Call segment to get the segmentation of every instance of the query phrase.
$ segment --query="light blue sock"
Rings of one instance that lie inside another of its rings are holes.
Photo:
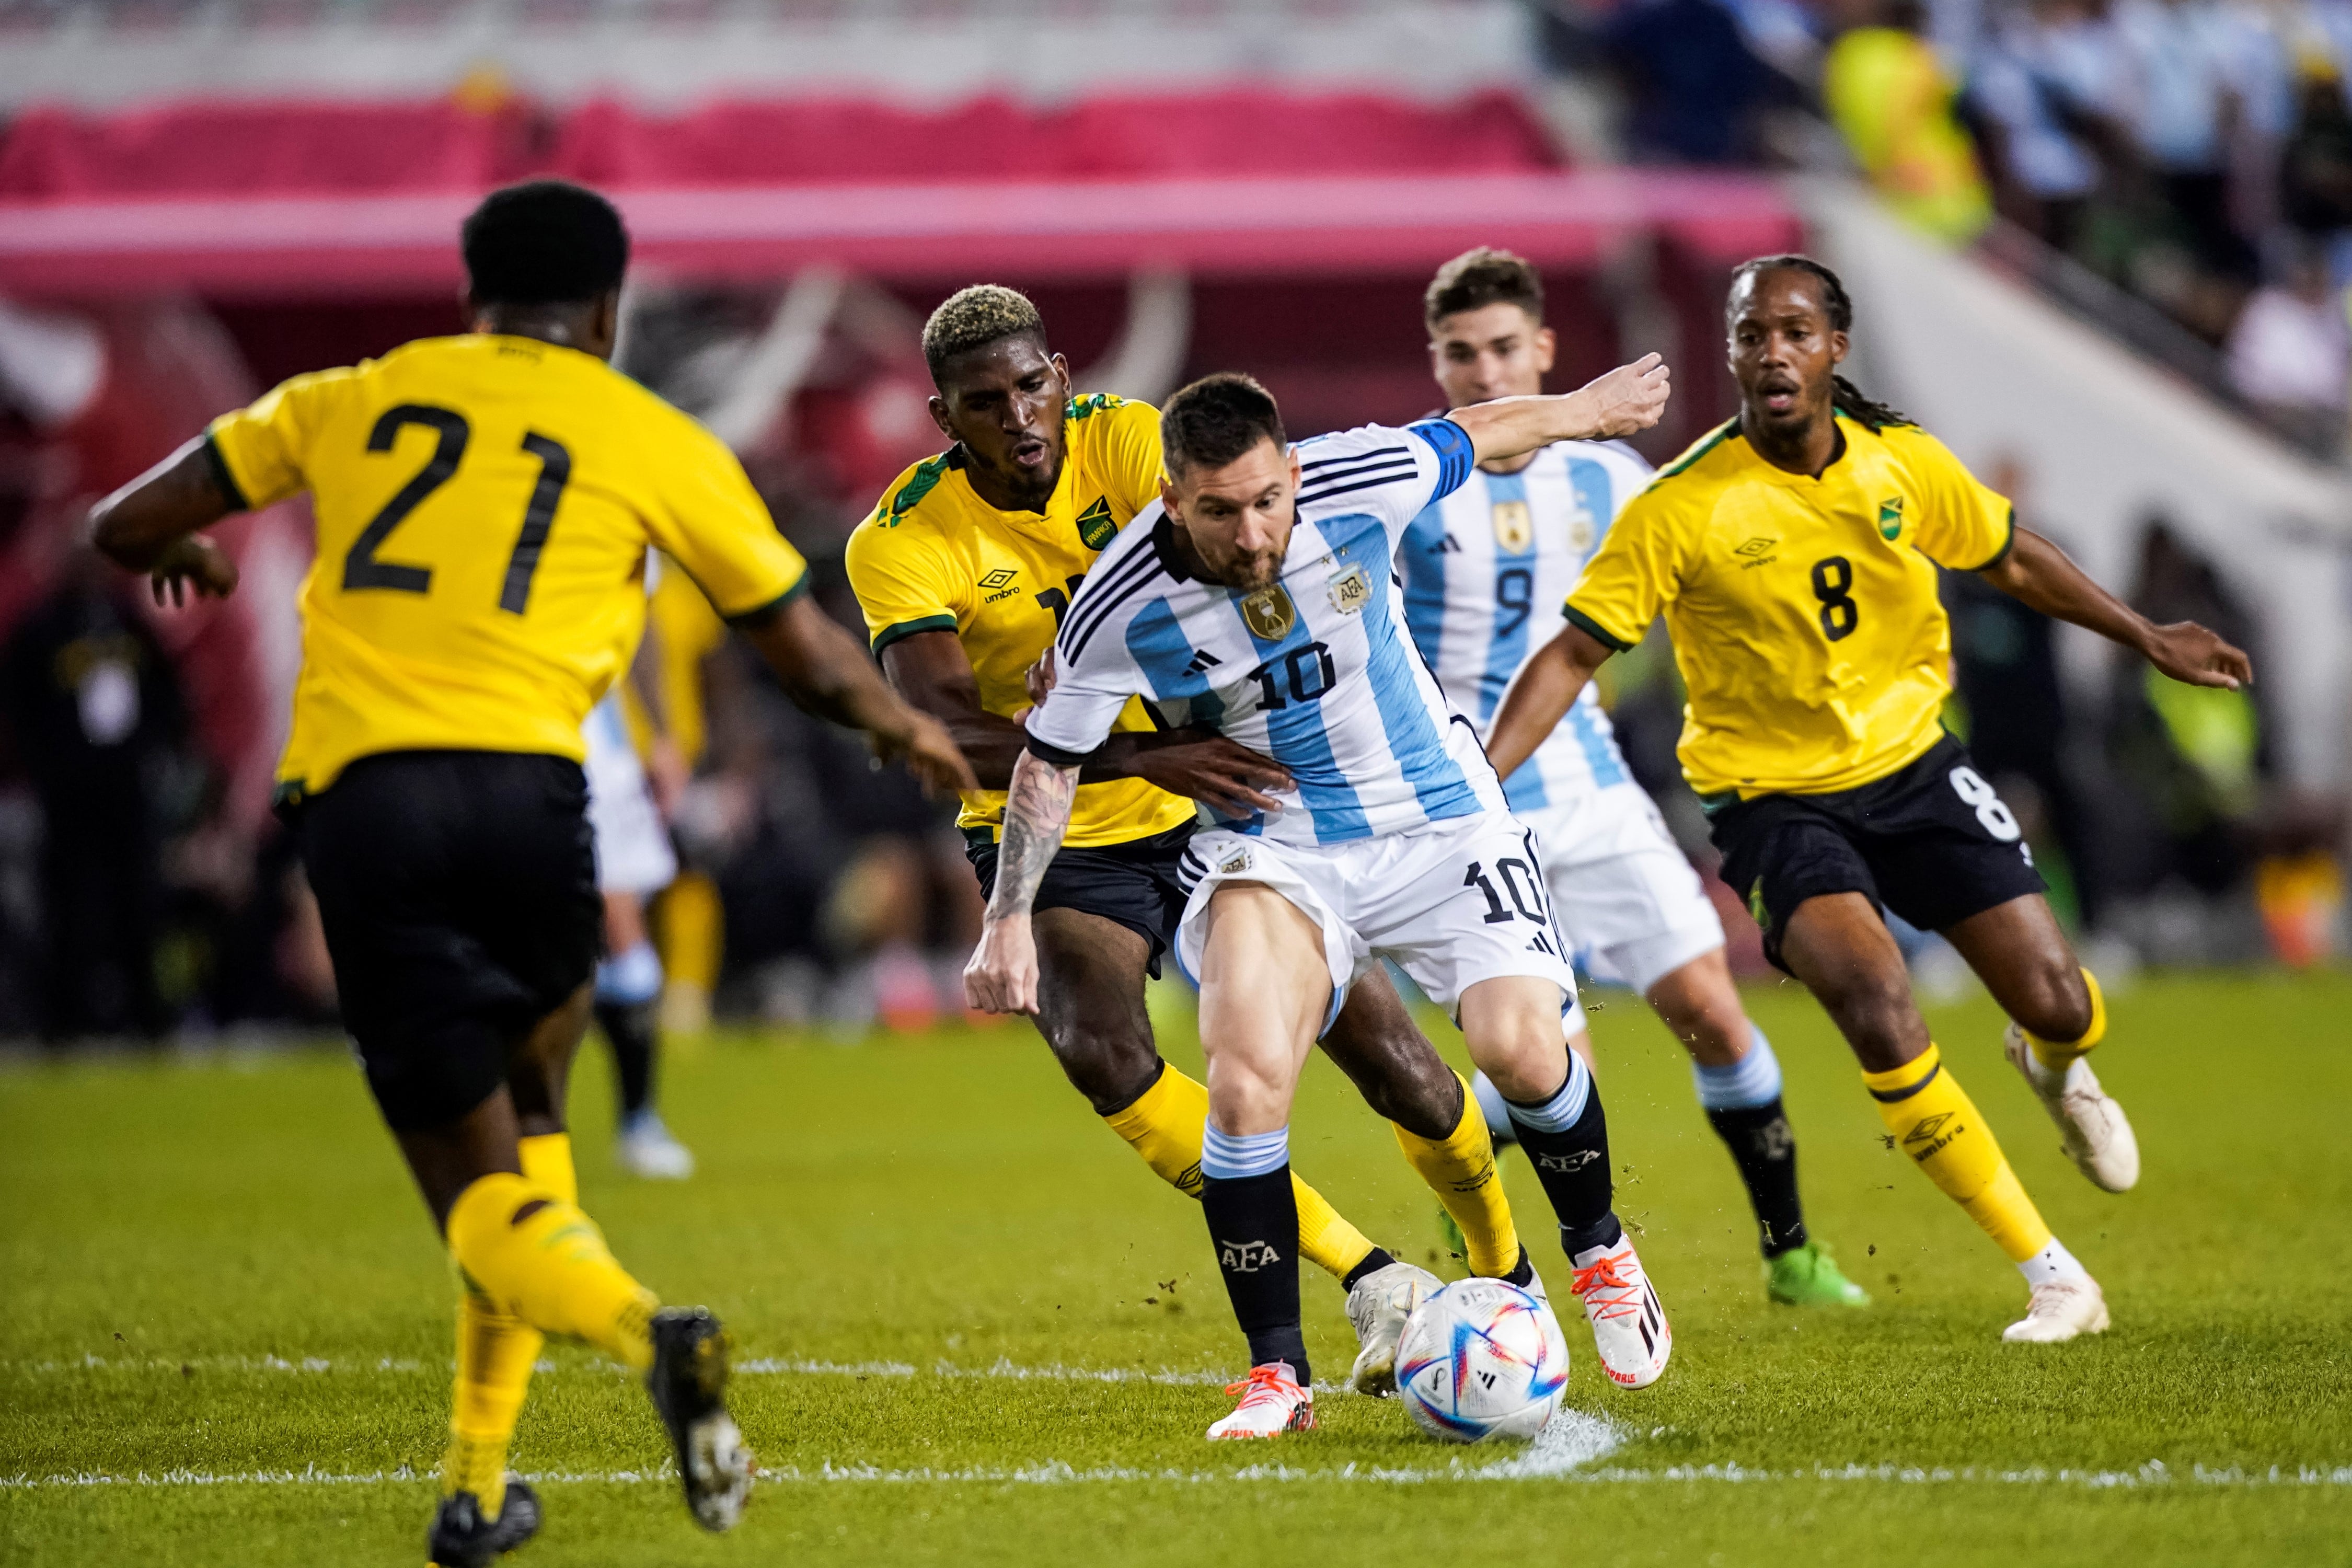
[[[1543,1104],[1531,1106],[1505,1101],[1509,1120],[1536,1131],[1559,1133],[1569,1131],[1582,1119],[1592,1087],[1590,1073],[1581,1058],[1572,1051],[1567,1053],[1570,1073],[1559,1090]]]
[[[1751,1025],[1752,1037],[1750,1049],[1738,1062],[1716,1068],[1693,1062],[1693,1076],[1697,1099],[1703,1109],[1710,1110],[1752,1109],[1769,1104],[1782,1093],[1782,1074],[1771,1046],[1760,1028]]]
[[[1493,1146],[1497,1149],[1515,1145],[1517,1142],[1517,1134],[1510,1117],[1508,1105],[1490,1079],[1483,1071],[1474,1070],[1471,1085],[1473,1094],[1487,1124]]]
[[[1259,1134],[1229,1135],[1223,1132],[1212,1121],[1205,1125],[1201,1171],[1204,1179],[1233,1180],[1265,1174],[1288,1163],[1287,1126]]]
[[[650,941],[642,941],[618,954],[599,962],[595,974],[595,1000],[603,1005],[633,1005],[656,1000],[662,992],[665,976],[659,958]]]

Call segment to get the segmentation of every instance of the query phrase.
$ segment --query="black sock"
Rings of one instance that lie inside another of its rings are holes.
[[[1769,1259],[1804,1245],[1807,1239],[1796,1178],[1796,1144],[1779,1096],[1760,1107],[1707,1110],[1706,1116],[1733,1155],[1759,1224],[1763,1256]]]
[[[1531,1284],[1535,1278],[1531,1258],[1526,1247],[1522,1245],[1517,1263],[1511,1271],[1503,1277],[1503,1282],[1524,1288]]]
[[[1222,1274],[1235,1317],[1248,1342],[1252,1366],[1286,1362],[1302,1385],[1311,1382],[1304,1347],[1297,1250],[1298,1220],[1290,1169],[1286,1163],[1272,1171],[1244,1178],[1206,1178],[1201,1200]]]
[[[1597,1083],[1591,1083],[1580,1119],[1563,1131],[1549,1131],[1531,1125],[1526,1117],[1545,1108],[1507,1100],[1521,1144],[1528,1153],[1559,1222],[1562,1245],[1570,1257],[1595,1247],[1613,1247],[1622,1236],[1622,1228],[1611,1207],[1613,1193],[1605,1117]]]
[[[631,1004],[597,1002],[593,1013],[610,1045],[617,1071],[622,1121],[651,1108],[655,1050],[655,1004],[651,1001]]]
[[[1398,1260],[1385,1249],[1375,1246],[1363,1260],[1348,1272],[1341,1281],[1344,1289],[1351,1291],[1360,1280],[1381,1268],[1391,1266]]]

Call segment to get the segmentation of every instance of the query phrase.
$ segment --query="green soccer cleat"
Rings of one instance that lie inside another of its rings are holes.
[[[1872,1300],[1861,1287],[1845,1278],[1829,1255],[1816,1243],[1810,1242],[1768,1260],[1768,1295],[1772,1301],[1790,1306],[1826,1306],[1865,1307]]]

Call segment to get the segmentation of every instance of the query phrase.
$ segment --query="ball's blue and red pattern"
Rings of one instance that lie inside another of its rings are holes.
[[[1476,1279],[1452,1282],[1431,1295],[1412,1315],[1401,1340],[1396,1373],[1400,1398],[1417,1425],[1444,1440],[1473,1444],[1492,1436],[1532,1437],[1547,1423],[1561,1399],[1570,1369],[1566,1342],[1549,1307],[1526,1290],[1496,1279]]]

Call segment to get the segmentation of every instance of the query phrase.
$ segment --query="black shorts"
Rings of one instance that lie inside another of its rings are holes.
[[[298,843],[321,916],[344,1019],[386,1121],[399,1131],[446,1124],[473,1110],[506,1079],[509,1053],[520,1037],[592,975],[602,944],[602,919],[583,774],[578,763],[553,755],[418,750],[368,756],[351,764],[330,788],[305,801],[294,814]]]
[[[1189,824],[1159,835],[1116,845],[1061,848],[1045,873],[1033,906],[1034,910],[1065,908],[1108,920],[1136,932],[1150,943],[1149,974],[1159,977],[1161,957],[1172,941],[1188,897],[1179,883],[1178,864],[1194,830]],[[967,854],[975,868],[984,896],[993,896],[1000,846],[981,834],[968,831]]]
[[[1763,930],[1767,958],[1785,971],[1780,942],[1790,916],[1808,898],[1858,891],[1921,930],[1937,931],[2016,898],[2047,891],[2013,815],[1972,766],[1965,747],[1948,735],[1922,757],[1895,773],[1852,790],[1814,795],[1772,794],[1725,804],[1710,810],[1710,836],[1723,857],[1720,876],[1744,900]]]

